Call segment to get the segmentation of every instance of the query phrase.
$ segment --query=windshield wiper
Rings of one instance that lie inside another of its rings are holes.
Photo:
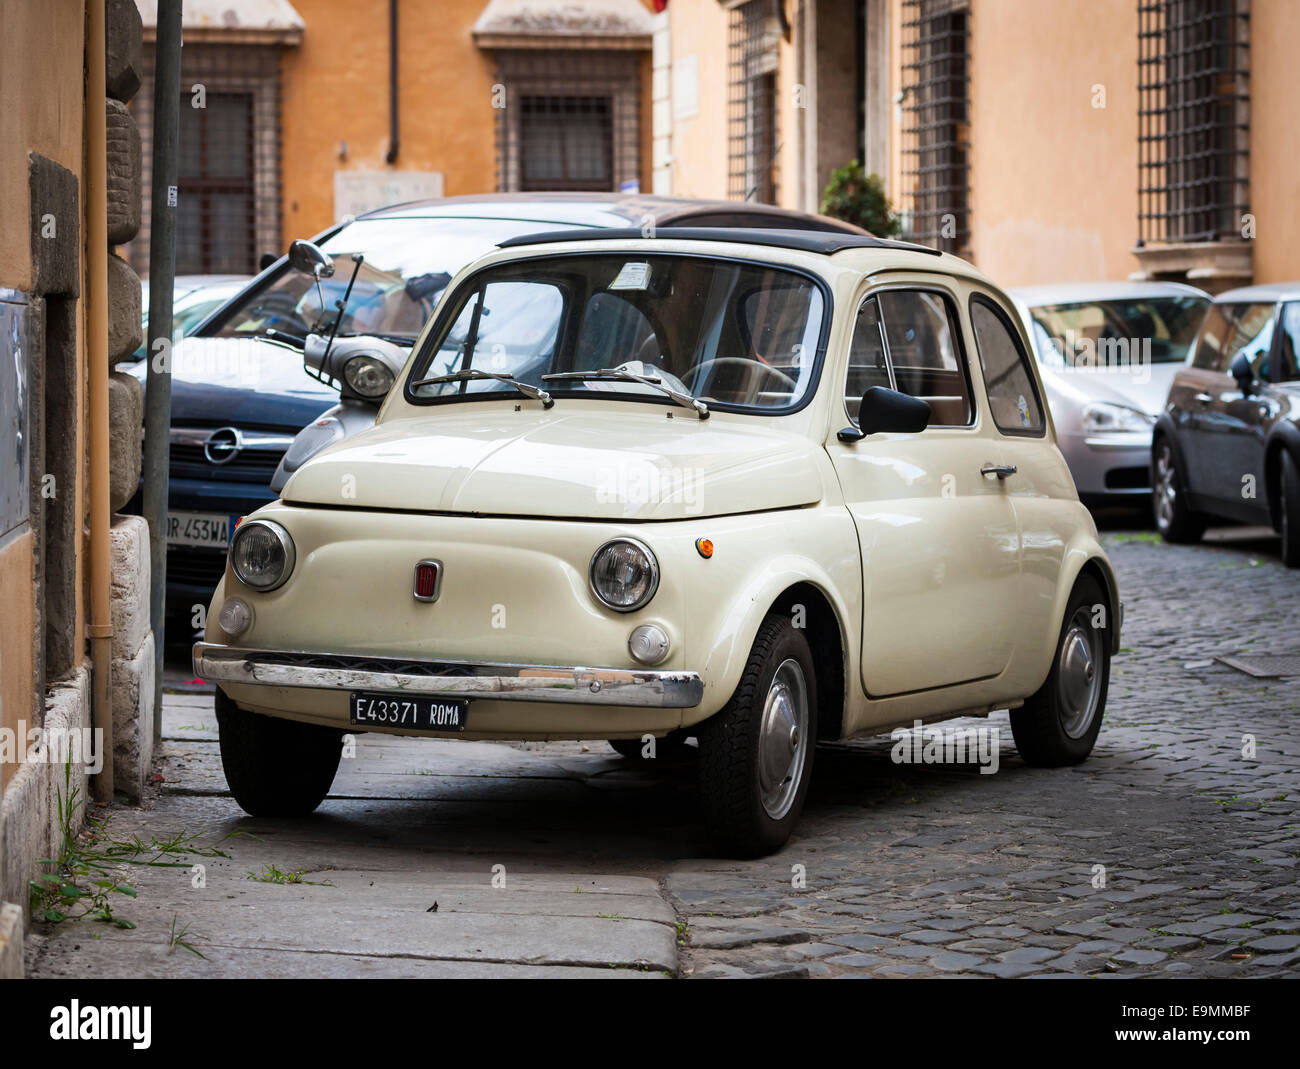
[[[576,371],[552,373],[542,376],[543,381],[564,380],[601,381],[626,381],[639,383],[659,390],[681,406],[694,410],[702,421],[709,418],[709,409],[705,403],[667,385],[657,376],[643,376],[618,368],[607,368],[594,371]]]
[[[428,385],[475,380],[490,379],[503,382],[513,387],[524,396],[541,401],[545,409],[553,408],[554,402],[549,393],[532,385],[518,380],[509,374],[492,372],[471,368],[448,374],[419,380],[411,384],[412,389]]]

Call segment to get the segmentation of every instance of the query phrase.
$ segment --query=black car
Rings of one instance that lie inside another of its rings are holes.
[[[269,483],[297,434],[340,399],[337,388],[304,372],[303,340],[307,335],[332,328],[339,338],[373,336],[409,349],[453,274],[505,239],[562,229],[639,227],[649,235],[654,229],[691,226],[826,230],[862,234],[858,227],[824,217],[757,204],[631,195],[574,193],[524,193],[456,197],[403,204],[366,213],[331,228],[312,240],[341,266],[337,276],[315,280],[281,258],[207,318],[173,352],[166,606],[171,636],[187,638],[196,627],[224,570],[227,543],[238,519],[277,497]],[[140,360],[135,373],[145,378],[145,361]],[[344,312],[333,312],[346,293]]]
[[[1219,520],[1270,525],[1282,535],[1281,557],[1288,567],[1300,567],[1300,372],[1296,358],[1300,347],[1300,282],[1248,287],[1225,292],[1215,297],[1190,352],[1187,364],[1177,373],[1154,431],[1152,453],[1155,523],[1169,542],[1191,542],[1200,538],[1208,522]]]

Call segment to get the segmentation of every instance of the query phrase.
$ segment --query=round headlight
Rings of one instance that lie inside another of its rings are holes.
[[[293,569],[295,558],[294,544],[287,530],[279,524],[269,520],[246,520],[237,528],[230,544],[229,557],[233,571],[242,583],[255,590],[265,592],[276,588],[286,581]]]
[[[617,612],[630,612],[641,608],[653,598],[659,582],[658,564],[652,552],[645,544],[630,538],[619,538],[606,543],[597,550],[591,559],[589,578],[592,591],[601,603]]]
[[[351,357],[343,366],[343,376],[348,386],[358,394],[367,398],[379,398],[385,396],[393,385],[394,377],[389,367],[376,357],[364,354]]]

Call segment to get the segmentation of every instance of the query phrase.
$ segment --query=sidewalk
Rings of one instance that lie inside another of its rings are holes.
[[[367,976],[403,977],[664,976],[677,971],[676,920],[655,879],[574,866],[573,849],[538,849],[527,818],[530,805],[572,802],[591,812],[594,781],[612,778],[632,786],[640,776],[598,744],[537,744],[529,750],[496,744],[358,736],[355,758],[343,760],[331,795],[312,819],[266,822],[245,817],[226,792],[210,693],[169,693],[164,696],[160,794],[150,809],[113,808],[105,840],[163,840],[195,834],[194,846],[220,849],[230,857],[187,856],[184,867],[126,866],[139,897],[112,896],[115,913],[139,925],[130,931],[87,920],[40,926],[27,943],[28,976],[274,977]],[[204,957],[172,943],[177,932]]]

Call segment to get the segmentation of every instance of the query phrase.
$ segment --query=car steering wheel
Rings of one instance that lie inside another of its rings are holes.
[[[779,379],[789,387],[792,394],[798,389],[798,383],[783,371],[769,364],[748,358],[730,357],[720,357],[707,360],[692,368],[683,379],[694,394],[695,382],[700,373],[707,368],[717,365],[730,364],[740,364],[750,368],[757,368]]]

